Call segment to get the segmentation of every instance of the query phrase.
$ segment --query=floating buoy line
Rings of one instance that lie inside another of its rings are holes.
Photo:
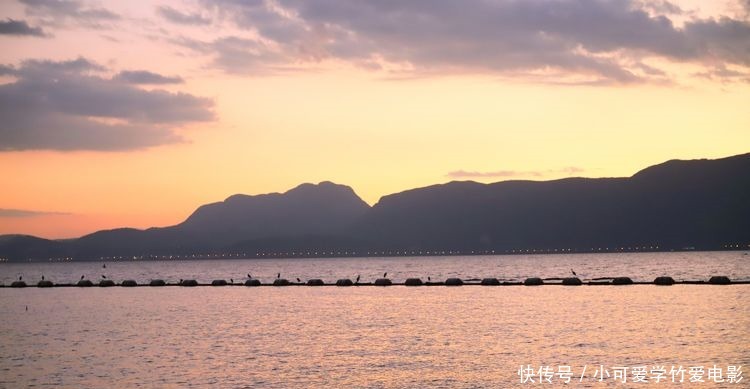
[[[448,278],[443,281],[432,281],[428,276],[428,282],[418,278],[409,278],[402,282],[395,282],[385,277],[377,279],[373,282],[360,282],[358,276],[356,281],[347,278],[339,279],[334,282],[326,282],[318,278],[303,281],[298,278],[296,283],[279,277],[270,282],[264,282],[255,278],[250,278],[243,282],[228,281],[224,279],[218,279],[207,282],[202,282],[195,279],[187,279],[176,282],[170,282],[160,279],[153,279],[148,282],[140,283],[132,279],[124,280],[118,283],[110,279],[104,279],[96,283],[83,278],[75,283],[55,283],[48,279],[43,279],[35,284],[28,284],[21,279],[14,281],[9,285],[0,284],[0,288],[19,288],[36,287],[40,288],[69,287],[158,287],[176,286],[185,287],[210,286],[216,287],[235,286],[259,287],[264,286],[284,287],[289,286],[327,286],[348,287],[371,286],[383,287],[394,286],[405,286],[409,287],[426,286],[545,286],[553,285],[572,286],[631,285],[650,285],[667,286],[684,284],[695,285],[727,285],[750,284],[750,281],[734,281],[726,276],[712,276],[707,280],[677,280],[668,276],[657,277],[652,281],[634,281],[629,277],[602,277],[584,281],[577,277],[555,278],[547,278],[531,277],[521,281],[504,281],[490,277],[486,278],[465,280],[455,277]]]

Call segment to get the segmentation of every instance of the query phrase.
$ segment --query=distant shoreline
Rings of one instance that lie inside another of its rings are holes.
[[[649,250],[623,249],[603,249],[599,251],[567,249],[533,250],[506,250],[442,251],[444,250],[415,252],[399,250],[390,250],[360,253],[349,251],[328,251],[324,253],[308,255],[305,253],[293,254],[282,252],[260,252],[255,255],[233,253],[217,254],[182,254],[119,256],[115,256],[92,258],[31,258],[24,260],[8,260],[0,257],[0,263],[34,263],[57,262],[91,262],[112,261],[116,262],[147,261],[180,261],[203,260],[250,260],[273,259],[285,260],[290,259],[373,258],[443,257],[496,256],[543,255],[595,254],[672,253],[697,252],[735,252],[742,253],[750,258],[750,244],[745,247],[706,249],[685,248],[679,249],[653,249]]]

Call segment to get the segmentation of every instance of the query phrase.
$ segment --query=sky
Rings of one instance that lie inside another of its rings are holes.
[[[750,152],[750,0],[684,1],[592,0],[451,0],[374,1],[354,0],[226,0],[168,1],[4,0],[0,10],[0,234],[21,233],[50,238],[71,238],[107,228],[166,226],[179,223],[201,204],[222,200],[231,195],[282,192],[306,182],[332,181],[350,186],[370,205],[386,194],[459,179],[486,182],[521,179],[546,180],[568,177],[621,177],[669,159],[717,158]]]

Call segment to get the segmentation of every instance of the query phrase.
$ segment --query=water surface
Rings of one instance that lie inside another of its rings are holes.
[[[668,275],[678,280],[707,280],[713,275],[725,275],[734,280],[750,280],[750,255],[736,251],[730,252],[627,253],[611,254],[519,255],[477,256],[341,258],[196,260],[166,261],[75,262],[59,263],[40,262],[34,263],[0,263],[0,283],[7,285],[20,276],[32,284],[43,276],[58,283],[75,283],[82,275],[95,281],[104,275],[113,280],[134,279],[143,284],[157,277],[173,283],[181,279],[196,279],[203,282],[209,282],[215,279],[242,280],[249,274],[266,282],[271,282],[280,273],[289,280],[321,278],[327,282],[334,282],[340,278],[354,278],[360,274],[362,281],[372,281],[387,272],[392,281],[401,282],[410,277],[430,278],[443,281],[446,277],[473,278],[495,277],[502,280],[523,280],[528,277],[567,277],[572,269],[583,279],[602,277],[628,276],[637,281],[652,281],[657,276]]]
[[[225,287],[0,289],[0,387],[35,387],[53,385],[65,387],[178,387],[195,386],[288,388],[307,387],[413,388],[418,387],[530,387],[540,385],[521,385],[518,370],[522,365],[547,366],[569,365],[579,376],[585,365],[588,369],[584,381],[575,386],[617,386],[612,380],[599,383],[591,376],[597,366],[716,366],[742,365],[747,376],[750,364],[750,285],[677,285],[673,286],[633,285],[625,286],[533,287],[367,287],[363,288],[311,287],[263,288]],[[681,278],[703,278],[711,273],[748,276],[737,253],[656,254],[653,264],[639,254],[600,258],[592,256],[495,257],[472,257],[468,264],[451,258],[261,261],[154,263],[135,262],[106,264],[109,273],[145,281],[153,275],[165,278],[226,278],[248,267],[262,277],[274,278],[278,269],[292,276],[334,278],[357,273],[374,277],[385,268],[397,279],[429,272],[436,277],[562,275],[572,265],[583,274],[628,274],[647,279],[662,272]],[[72,278],[83,269],[99,272],[101,263],[2,265],[4,279],[12,279],[7,270],[33,276],[35,269],[60,278]],[[747,387],[747,377],[741,384],[683,384],[688,387]],[[637,262],[642,268],[626,272],[619,260]]]

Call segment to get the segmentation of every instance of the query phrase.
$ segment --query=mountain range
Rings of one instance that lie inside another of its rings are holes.
[[[375,205],[369,206],[349,187],[328,182],[301,185],[286,192],[257,195],[234,195],[223,201],[201,206],[184,221],[174,226],[142,230],[127,228],[101,231],[75,239],[51,240],[25,235],[0,235],[0,257],[12,261],[55,258],[91,259],[122,256],[150,257],[203,255],[262,256],[399,255],[457,253],[580,252],[694,249],[702,250],[725,249],[730,245],[747,249],[750,242],[750,157],[749,153],[715,160],[673,160],[644,169],[628,178],[570,178],[548,181],[508,181],[486,184],[469,181],[457,181],[410,190],[382,197]]]

